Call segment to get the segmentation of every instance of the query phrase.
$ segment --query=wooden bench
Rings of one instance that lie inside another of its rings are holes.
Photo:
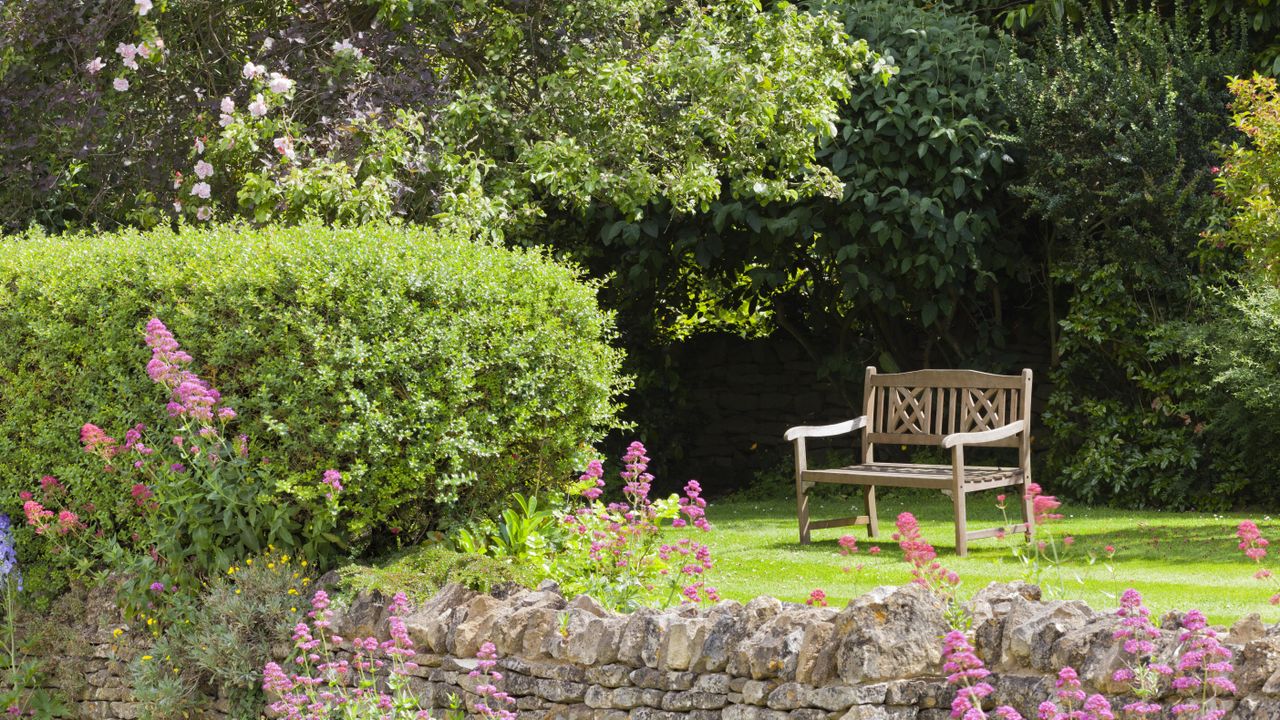
[[[954,503],[956,554],[966,556],[968,540],[996,536],[1004,529],[966,530],[966,495],[978,491],[1015,486],[1023,522],[1007,530],[1025,533],[1029,540],[1034,532],[1034,517],[1024,488],[1031,480],[1030,457],[1030,411],[1032,372],[1028,368],[1019,375],[1006,376],[967,370],[924,370],[880,375],[874,367],[867,367],[864,389],[864,415],[853,420],[826,426],[789,428],[784,437],[795,445],[796,488],[800,543],[809,543],[811,530],[867,524],[870,538],[878,535],[875,494],[876,486],[931,488],[949,493]],[[830,520],[810,521],[807,492],[818,483],[864,485],[865,515]],[[805,438],[841,435],[861,429],[861,464],[825,469],[808,468]],[[951,464],[945,465],[876,462],[874,456],[876,444],[937,446],[951,450]],[[966,466],[964,453],[966,446],[1017,448],[1017,467]]]

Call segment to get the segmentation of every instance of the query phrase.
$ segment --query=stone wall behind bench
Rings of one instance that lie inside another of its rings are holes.
[[[450,585],[404,618],[418,651],[412,687],[437,708],[447,707],[450,695],[468,696],[478,681],[468,675],[481,644],[491,640],[498,648],[503,679],[498,686],[516,697],[521,718],[659,719],[680,717],[731,720],[943,720],[954,693],[940,676],[940,638],[948,629],[942,604],[918,585],[899,588],[876,588],[844,608],[814,608],[761,597],[745,605],[730,601],[706,608],[643,609],[625,616],[607,612],[587,596],[567,600],[551,587],[516,591],[497,598]],[[1122,664],[1114,614],[1098,612],[1079,602],[1042,602],[1033,585],[990,585],[969,602],[978,652],[993,671],[994,702],[1013,705],[1031,719],[1039,702],[1051,696],[1057,668],[1075,666],[1088,687],[1125,702],[1110,677]],[[1253,616],[1235,624],[1226,641],[1235,650],[1240,698],[1230,704],[1229,719],[1280,719],[1280,626],[1266,627]],[[81,718],[129,720],[139,714],[108,622],[64,664],[83,663],[79,686],[65,688],[80,704]],[[385,635],[384,598],[366,593],[335,618],[335,629],[344,636]],[[1167,653],[1177,644],[1171,617],[1158,645]]]

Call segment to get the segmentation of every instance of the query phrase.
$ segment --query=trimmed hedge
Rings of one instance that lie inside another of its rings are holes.
[[[109,508],[128,492],[124,477],[106,474],[80,449],[78,430],[90,421],[118,437],[135,422],[154,423],[167,394],[147,378],[143,326],[152,315],[161,318],[195,359],[195,369],[221,391],[240,416],[236,429],[249,435],[255,455],[269,457],[284,491],[305,499],[322,492],[319,473],[330,466],[344,470],[348,518],[345,527],[357,539],[385,540],[384,528],[408,540],[461,515],[489,512],[511,491],[566,482],[595,442],[617,423],[615,397],[625,388],[611,315],[598,308],[594,285],[535,251],[511,251],[419,229],[383,225],[337,230],[313,224],[289,228],[222,228],[58,237],[29,236],[0,244],[0,477],[0,499],[9,509],[48,472],[68,484],[75,500]]]

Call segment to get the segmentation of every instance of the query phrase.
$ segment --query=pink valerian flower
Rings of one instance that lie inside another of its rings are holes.
[[[1102,695],[1086,695],[1075,669],[1068,666],[1061,669],[1055,684],[1057,701],[1044,701],[1038,708],[1038,719],[1043,720],[1115,720],[1115,715],[1109,701]]]
[[[58,520],[57,531],[61,536],[84,527],[77,514],[68,509],[64,509],[58,512]]]
[[[503,679],[503,675],[494,669],[497,663],[496,647],[490,642],[484,642],[476,655],[477,661],[476,669],[470,671],[469,676],[478,680],[475,692],[480,698],[472,703],[472,712],[482,718],[493,718],[497,720],[515,720],[515,713],[505,708],[515,705],[515,698],[497,688],[496,683]]]
[[[1183,648],[1176,664],[1176,674],[1171,683],[1173,689],[1182,695],[1182,700],[1171,709],[1176,716],[1186,712],[1197,712],[1196,717],[1216,720],[1225,715],[1225,711],[1211,708],[1219,697],[1234,695],[1237,689],[1230,677],[1234,670],[1232,662],[1233,652],[1221,644],[1218,633],[1209,626],[1203,614],[1197,610],[1191,610],[1183,617],[1181,624],[1183,631],[1179,638]]]
[[[647,502],[653,476],[645,471],[650,458],[645,455],[646,450],[643,444],[638,441],[633,441],[629,446],[623,458],[625,468],[620,475],[626,483],[624,493],[636,504]]]
[[[846,556],[857,552],[857,539],[852,535],[845,534],[838,539],[839,551],[839,555]]]
[[[27,500],[23,505],[23,511],[26,518],[27,524],[34,528],[37,534],[42,535],[53,525],[53,521],[58,515],[52,511],[46,509],[43,505],[36,501],[32,500]]]
[[[1239,549],[1251,560],[1258,563],[1266,556],[1269,543],[1267,539],[1262,537],[1261,533],[1254,521],[1246,520],[1239,524],[1236,534],[1239,541]]]
[[[821,589],[814,589],[809,595],[805,603],[806,605],[820,607],[827,607],[828,605],[826,593]]]
[[[131,495],[138,507],[142,507],[146,505],[147,501],[153,497],[153,493],[149,487],[142,483],[137,483],[132,486],[131,491]]]
[[[588,463],[586,471],[579,477],[579,481],[588,486],[581,491],[581,495],[589,500],[593,501],[597,499],[602,495],[605,482],[603,479],[603,465],[601,461],[597,460],[593,460]]]
[[[974,651],[964,633],[952,630],[943,639],[943,668],[947,675],[947,682],[957,687],[957,693],[951,704],[951,717],[960,720],[987,720],[990,716],[982,709],[982,701],[995,690],[985,680],[990,674]],[[1000,720],[1022,720],[1020,714],[1010,706],[998,706],[992,715]]]
[[[706,500],[701,497],[702,490],[699,482],[691,479],[684,486],[685,496],[679,499],[679,512],[687,517],[695,527],[705,532],[710,530],[711,528],[705,517]],[[672,520],[672,527],[685,527],[687,522],[683,519],[678,517]]]
[[[912,566],[913,582],[920,584],[945,597],[951,597],[960,581],[959,577],[955,572],[948,570],[935,560],[937,554],[934,548],[922,538],[917,520],[910,512],[902,512],[896,522],[897,531],[891,536],[899,543],[904,555],[904,560]]]
[[[85,452],[100,456],[105,460],[109,460],[117,455],[121,450],[115,439],[109,436],[99,427],[91,423],[85,423],[81,429],[81,440]]]
[[[1124,591],[1121,596],[1119,608],[1116,613],[1121,619],[1121,627],[1112,633],[1114,638],[1124,640],[1124,650],[1127,654],[1134,655],[1139,660],[1155,652],[1154,640],[1160,637],[1159,631],[1150,620],[1150,610],[1144,606],[1141,595],[1132,588]]]
[[[1036,483],[1029,483],[1026,487],[1026,498],[1032,502],[1033,516],[1037,524],[1043,524],[1051,520],[1061,519],[1063,515],[1052,512],[1062,505],[1054,496],[1044,495],[1041,487]]]
[[[338,493],[342,492],[344,488],[341,481],[342,477],[340,472],[334,469],[329,469],[324,472],[322,482],[324,484],[331,488],[331,492],[326,492],[326,499],[332,499]]]
[[[105,63],[101,57],[95,57],[85,64],[85,71],[91,76],[95,75],[105,67]]]
[[[205,423],[212,421],[221,397],[220,393],[186,368],[192,361],[191,356],[181,350],[175,338],[159,319],[153,317],[146,326],[146,342],[152,351],[152,358],[147,367],[148,374],[154,382],[164,385],[171,389],[171,400],[166,406],[171,416],[189,418]],[[199,451],[193,446],[191,451],[194,455]]]

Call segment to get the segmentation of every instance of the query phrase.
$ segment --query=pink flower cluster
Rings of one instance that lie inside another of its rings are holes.
[[[625,469],[619,474],[625,482],[624,494],[632,501],[633,505],[647,500],[651,487],[653,476],[647,472],[647,466],[650,458],[645,455],[647,449],[638,441],[633,441],[629,446],[623,458]]]
[[[515,705],[515,699],[507,693],[499,690],[495,684],[502,680],[502,674],[495,669],[497,662],[497,650],[492,642],[484,642],[477,654],[477,668],[469,672],[469,676],[480,681],[474,690],[480,699],[473,703],[472,710],[478,717],[502,720],[514,720],[517,714],[505,708]]]
[[[806,605],[820,607],[828,607],[827,597],[825,591],[821,589],[814,589],[806,600]]]
[[[148,375],[154,382],[165,385],[171,390],[171,400],[167,406],[170,416],[189,418],[204,424],[212,423],[216,413],[223,422],[235,417],[234,411],[229,408],[216,408],[221,399],[220,393],[186,367],[192,362],[192,357],[181,349],[173,335],[159,319],[153,317],[146,325],[146,344],[152,349],[152,357],[147,366]]]
[[[1118,639],[1125,639],[1124,652],[1135,656],[1135,663],[1114,673],[1113,680],[1129,684],[1139,699],[1122,707],[1126,714],[1136,718],[1159,717],[1165,712],[1163,706],[1151,699],[1158,696],[1162,680],[1170,678],[1169,685],[1180,698],[1169,710],[1174,717],[1193,717],[1199,720],[1220,720],[1226,713],[1215,703],[1218,697],[1235,694],[1236,688],[1230,677],[1233,670],[1232,651],[1221,644],[1217,632],[1208,626],[1203,614],[1196,610],[1189,611],[1182,618],[1179,651],[1174,668],[1165,663],[1151,662],[1148,658],[1157,650],[1153,641],[1161,634],[1149,620],[1149,611],[1143,605],[1140,593],[1130,588],[1122,596],[1118,616],[1122,618],[1121,628],[1113,634]]]
[[[1259,566],[1253,577],[1259,580],[1268,581],[1280,591],[1280,585],[1276,581],[1271,570],[1261,566],[1262,560],[1266,557],[1269,541],[1261,535],[1261,532],[1254,521],[1246,520],[1240,523],[1237,529],[1236,535],[1239,540],[1239,548],[1245,556]],[[1275,605],[1280,604],[1280,592],[1276,592],[1270,598],[1270,604]]]
[[[402,618],[409,605],[404,593],[398,593],[388,606],[388,639],[380,642],[374,637],[344,639],[330,631],[332,615],[329,598],[324,591],[317,591],[311,600],[310,623],[297,623],[292,638],[297,652],[293,658],[294,672],[287,672],[278,663],[270,662],[264,667],[262,687],[271,701],[269,707],[274,716],[295,720],[319,720],[330,718],[340,706],[353,716],[363,716],[397,719],[429,720],[428,710],[411,710],[411,715],[392,714],[391,709],[417,703],[409,700],[405,692],[407,672],[415,668],[413,644]],[[376,681],[377,674],[385,669],[390,675],[384,685]]]
[[[65,535],[85,527],[76,513],[64,508],[57,513],[47,509],[40,503],[34,500],[28,500],[23,503],[23,509],[28,525],[32,526],[37,534],[44,535],[51,530],[58,535]]]
[[[601,461],[597,460],[592,460],[588,465],[587,470],[580,476],[579,481],[587,485],[585,489],[581,491],[581,495],[589,500],[596,500],[602,495],[605,482],[603,479],[603,465]]]
[[[951,717],[960,720],[986,720],[990,717],[982,708],[983,700],[994,692],[994,688],[984,680],[990,675],[981,659],[977,656],[964,633],[954,629],[944,637],[943,647],[944,670],[947,674],[947,683],[958,687],[957,693],[951,704]],[[994,709],[993,717],[1003,720],[1022,720],[1021,716],[1013,707],[999,706]]]
[[[1036,524],[1044,524],[1052,520],[1061,519],[1063,515],[1053,512],[1062,505],[1055,496],[1044,495],[1041,487],[1036,483],[1029,483],[1026,488],[1026,498],[1031,500],[1033,513]]]
[[[706,516],[706,504],[700,484],[694,479],[685,483],[683,496],[672,496],[671,500],[653,500],[649,497],[654,477],[647,472],[648,459],[643,443],[631,442],[623,458],[624,468],[620,473],[627,502],[604,505],[598,501],[604,489],[603,466],[599,461],[592,461],[576,486],[577,492],[591,502],[564,515],[561,521],[580,544],[585,565],[575,571],[592,586],[580,588],[609,604],[623,599],[610,597],[610,586],[627,589],[619,594],[638,593],[644,595],[656,593],[660,583],[668,592],[668,602],[678,595],[688,602],[715,601],[720,599],[716,588],[706,584],[704,576],[714,565],[709,546],[686,536],[667,543],[662,538],[662,521],[668,518],[675,529],[693,527],[705,533],[713,529]],[[637,600],[632,594],[623,604],[633,603]],[[566,579],[571,584],[576,581],[572,576]]]
[[[1109,701],[1103,695],[1095,694],[1086,696],[1076,670],[1069,666],[1061,668],[1055,684],[1057,701],[1044,701],[1038,708],[1038,720],[1114,720],[1115,716]]]
[[[322,483],[330,488],[326,493],[326,499],[331,499],[337,494],[342,492],[344,488],[341,481],[342,477],[340,472],[334,469],[324,471]]]
[[[910,512],[903,512],[898,517],[896,523],[897,531],[892,536],[902,549],[905,561],[912,566],[913,582],[921,584],[940,594],[950,597],[960,581],[958,574],[945,568],[936,560],[937,554],[934,548],[921,536],[918,521]]]

